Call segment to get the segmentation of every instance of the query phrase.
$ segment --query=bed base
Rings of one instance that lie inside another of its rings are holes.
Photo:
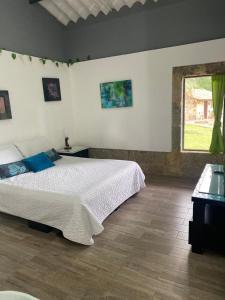
[[[33,221],[27,220],[28,227],[34,230],[35,230],[45,233],[49,233],[53,231],[54,229],[53,227],[40,223]],[[63,237],[63,235],[61,231],[58,231],[57,235],[61,237]],[[118,210],[119,210],[122,205],[121,205],[117,207],[112,213]]]
[[[33,221],[27,220],[28,226],[30,228],[34,230],[35,230],[45,233],[49,233],[53,231],[54,229],[53,227],[40,223]],[[60,230],[57,232],[57,236],[63,237],[63,235],[61,231]],[[123,203],[115,209],[112,213],[118,210],[119,210]]]
[[[42,232],[47,233],[51,232],[53,229],[53,227],[46,225],[36,222],[28,220],[28,227],[32,229],[37,230]]]

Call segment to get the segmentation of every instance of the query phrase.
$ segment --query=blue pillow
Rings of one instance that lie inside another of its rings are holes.
[[[51,161],[53,162],[62,158],[53,147],[52,149],[46,152],[45,152]]]
[[[0,180],[8,178],[22,174],[29,172],[29,170],[23,162],[24,161],[19,161],[15,162],[6,164],[0,165]]]
[[[49,158],[46,153],[42,152],[40,153],[24,159],[23,161],[26,166],[30,171],[35,172],[35,173],[46,169],[52,167],[56,165],[49,159]]]

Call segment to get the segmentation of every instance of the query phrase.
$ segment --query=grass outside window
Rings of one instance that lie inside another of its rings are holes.
[[[184,149],[187,150],[192,150],[198,151],[196,150],[205,151],[209,151],[212,135],[212,127],[206,127],[198,125],[187,124],[184,128]]]

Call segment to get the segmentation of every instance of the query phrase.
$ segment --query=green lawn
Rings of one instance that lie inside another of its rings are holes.
[[[187,150],[204,150],[208,151],[210,146],[212,133],[212,128],[209,128],[198,125],[193,125],[187,124],[189,125],[185,125],[184,136],[184,149]]]

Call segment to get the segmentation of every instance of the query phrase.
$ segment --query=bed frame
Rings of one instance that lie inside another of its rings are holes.
[[[49,232],[53,231],[54,228],[50,226],[42,224],[43,223],[40,223],[28,220],[28,227],[32,229],[40,231],[45,233],[49,233]]]
[[[54,229],[53,227],[40,223],[28,220],[27,223],[28,221],[28,227],[35,230],[46,233],[52,232]],[[122,204],[116,208],[112,213],[118,210],[119,210],[119,208],[124,204]]]

